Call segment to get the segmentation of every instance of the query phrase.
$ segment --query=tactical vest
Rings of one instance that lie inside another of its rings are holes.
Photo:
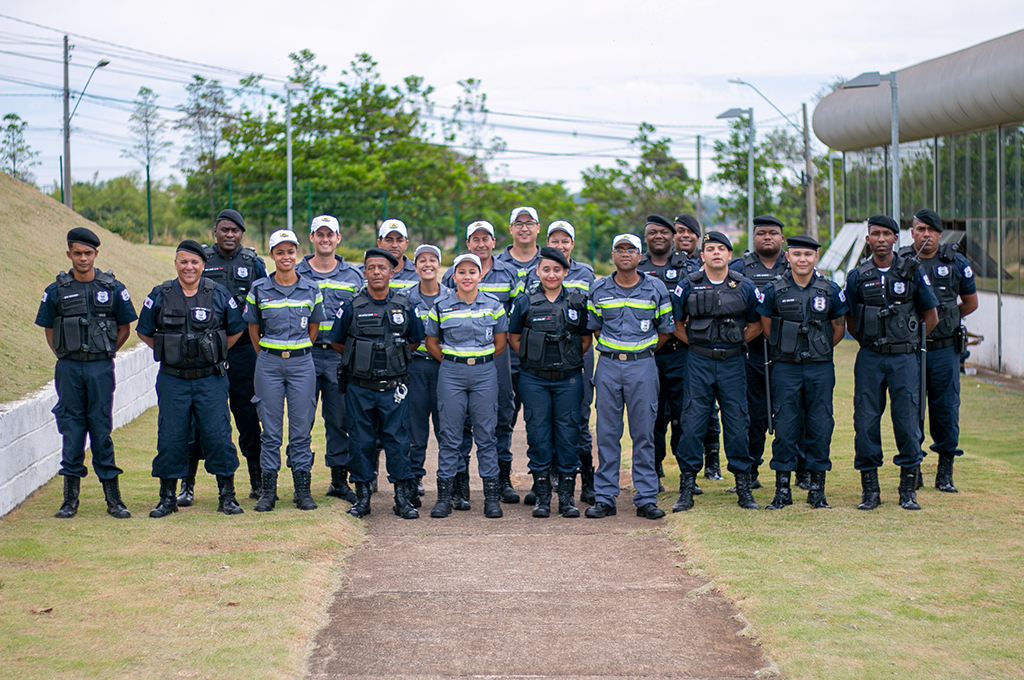
[[[759,291],[763,291],[765,286],[774,280],[780,275],[777,270],[777,266],[771,270],[767,268],[755,253],[748,251],[742,256],[742,260],[744,267],[744,275],[751,280]],[[789,271],[788,263],[784,266],[783,271]],[[785,257],[780,253],[779,256],[785,263]]]
[[[112,359],[116,353],[117,323],[114,314],[116,287],[113,272],[97,272],[91,282],[79,282],[72,274],[61,271],[56,278],[57,311],[53,327],[53,341],[57,358],[63,358],[75,352],[103,355]]]
[[[920,322],[914,307],[914,296],[917,280],[904,280],[897,270],[898,256],[888,272],[880,272],[874,264],[873,258],[869,258],[856,267],[858,275],[858,297],[861,301],[854,307],[855,329],[859,344],[863,347],[884,353],[907,353],[917,351],[920,343]]]
[[[184,368],[195,368],[208,367],[224,360],[227,355],[227,334],[222,328],[222,320],[215,308],[214,297],[215,281],[202,277],[196,294],[191,297],[185,296],[181,289],[172,285],[175,280],[169,280],[161,283],[161,308],[156,320],[157,329],[153,337],[154,358],[169,367]]]
[[[774,290],[774,304],[769,342],[772,359],[786,363],[830,362],[833,356],[832,325],[829,318],[832,312],[831,285],[827,279],[816,275],[805,289],[800,289],[790,276],[781,276]]]
[[[567,372],[579,370],[584,366],[581,332],[585,330],[586,310],[586,300],[580,292],[565,290],[558,302],[550,302],[541,288],[528,295],[529,305],[520,341],[520,364],[523,368],[552,372]],[[553,361],[548,358],[556,353],[550,349],[557,350],[558,359]]]
[[[372,300],[366,292],[361,292],[352,301],[352,318],[348,331],[341,363],[348,376],[362,380],[383,381],[405,378],[411,354],[406,336],[414,313],[407,297],[401,294],[394,294],[383,306]]]
[[[743,274],[730,270],[726,279],[722,284],[713,285],[702,270],[688,275],[691,288],[687,301],[687,309],[688,319],[686,327],[689,342],[700,346],[729,345],[740,345],[744,343],[744,330],[746,325],[747,305],[742,294]]]
[[[922,260],[922,265],[929,278],[939,303],[937,310],[938,323],[928,336],[928,340],[942,340],[951,339],[961,322],[958,304],[958,298],[961,282],[961,269],[955,265],[955,257],[959,247],[955,244],[947,243],[940,246],[935,257],[927,261]],[[909,246],[900,250],[900,256],[912,256],[915,251]]]
[[[256,278],[255,269],[257,254],[252,248],[240,247],[238,254],[230,259],[225,258],[216,246],[205,246],[207,260],[203,276],[225,286],[232,294],[240,308],[244,308],[246,296],[253,282]]]
[[[690,271],[687,254],[674,250],[670,255],[665,266],[657,266],[651,263],[649,254],[645,256],[636,269],[642,273],[660,279],[666,286],[670,290],[676,286]]]

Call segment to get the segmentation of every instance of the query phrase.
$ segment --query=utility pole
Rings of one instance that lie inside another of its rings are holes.
[[[69,209],[73,209],[72,196],[70,150],[70,127],[69,94],[69,38],[65,34],[63,42],[63,71],[64,79],[63,98],[64,120],[64,153],[63,167],[64,203]]]
[[[702,191],[701,168],[701,136],[697,134],[696,139],[697,178],[697,185],[696,216],[699,223],[703,223],[702,212]]]
[[[806,209],[807,213],[806,224],[806,234],[815,239],[819,238],[817,226],[815,181],[813,161],[811,153],[807,106],[804,102],[802,106],[803,118],[803,129],[804,151],[806,174]]]

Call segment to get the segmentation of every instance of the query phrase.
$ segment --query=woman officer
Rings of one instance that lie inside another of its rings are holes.
[[[450,515],[455,478],[460,466],[460,451],[466,419],[470,418],[477,449],[478,469],[483,481],[486,518],[496,518],[504,516],[499,502],[500,489],[495,432],[497,420],[498,384],[494,360],[507,346],[507,318],[503,304],[497,298],[478,290],[482,269],[480,259],[474,254],[463,254],[456,258],[452,268],[455,291],[440,294],[428,316],[425,341],[428,352],[440,363],[437,388],[440,422],[437,482],[438,500],[431,512],[431,517],[440,518]]]
[[[271,235],[269,245],[276,272],[252,284],[243,316],[257,354],[254,384],[257,408],[262,426],[261,447],[262,491],[255,508],[258,513],[274,510],[283,430],[284,406],[287,399],[289,432],[286,463],[292,469],[295,505],[302,510],[317,509],[310,493],[311,471],[313,456],[310,446],[312,428],[316,407],[316,374],[311,352],[320,324],[325,318],[322,295],[316,283],[299,275],[294,268],[300,258],[298,237],[291,230],[278,230]]]
[[[587,330],[586,298],[580,291],[564,287],[563,282],[569,269],[569,261],[559,250],[548,246],[541,248],[536,273],[541,284],[531,292],[518,296],[513,303],[509,324],[509,341],[520,357],[522,371],[519,382],[519,393],[523,403],[528,445],[529,468],[534,477],[536,494],[533,517],[549,517],[552,492],[551,473],[558,473],[559,514],[564,517],[580,517],[573,500],[576,472],[579,467],[580,408],[583,401],[583,378],[584,354],[591,346],[591,332]]]

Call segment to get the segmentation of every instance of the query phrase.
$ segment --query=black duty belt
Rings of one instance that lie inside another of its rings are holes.
[[[548,371],[526,367],[522,367],[522,369],[537,377],[545,380],[558,381],[563,380],[569,377],[580,374],[581,369],[562,371]]]
[[[476,365],[489,363],[494,360],[494,354],[484,356],[474,357],[462,357],[445,354],[443,356],[444,360],[467,365]]]
[[[291,350],[283,350],[268,348],[262,348],[262,350],[285,359],[299,357],[307,354],[311,352],[312,347],[306,347],[306,348]]]
[[[864,348],[882,354],[906,354],[918,352],[919,346],[917,343],[896,343],[898,344],[873,345],[860,345]]]
[[[744,354],[746,350],[745,346],[739,346],[728,349],[712,348],[705,347],[693,344],[689,344],[689,351],[712,359],[717,361],[721,361]]]
[[[434,362],[438,361],[434,357],[428,354],[428,355],[413,354],[412,357],[413,360],[418,360],[416,359]]]
[[[685,350],[687,345],[677,338],[673,336],[662,345],[656,352],[657,355],[665,355],[675,353],[676,351]]]
[[[106,353],[95,353],[80,351],[73,351],[65,354],[59,358],[68,360],[85,362],[102,361],[110,361],[112,357]]]
[[[184,369],[167,366],[161,363],[160,372],[161,372],[180,379],[190,380],[194,380],[208,377],[218,372],[218,366],[212,366],[204,368]]]
[[[382,392],[396,389],[399,384],[407,384],[408,381],[406,377],[384,380],[374,380],[364,379],[348,376],[346,378],[348,385],[353,385],[367,389]]]
[[[953,337],[934,340],[926,340],[926,347],[928,351],[932,351],[939,350],[954,346],[955,342]]]
[[[614,352],[600,351],[601,355],[610,359],[620,361],[633,361],[653,357],[654,355],[651,350],[645,350],[641,352],[624,352],[616,353]]]
[[[314,343],[314,346],[319,348],[326,349],[332,349],[332,345],[328,342],[329,343]]]

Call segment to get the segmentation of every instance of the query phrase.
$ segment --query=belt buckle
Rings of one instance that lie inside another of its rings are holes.
[[[618,359],[621,361],[627,361],[628,359],[628,355],[624,353],[622,353],[618,355]]]
[[[290,358],[292,352],[288,351],[282,351],[280,355],[281,357],[286,359]]]
[[[476,359],[471,357],[466,360],[466,364],[471,366],[475,365],[477,361]]]
[[[712,351],[712,358],[715,360],[724,360],[726,351],[719,348],[714,348]]]

